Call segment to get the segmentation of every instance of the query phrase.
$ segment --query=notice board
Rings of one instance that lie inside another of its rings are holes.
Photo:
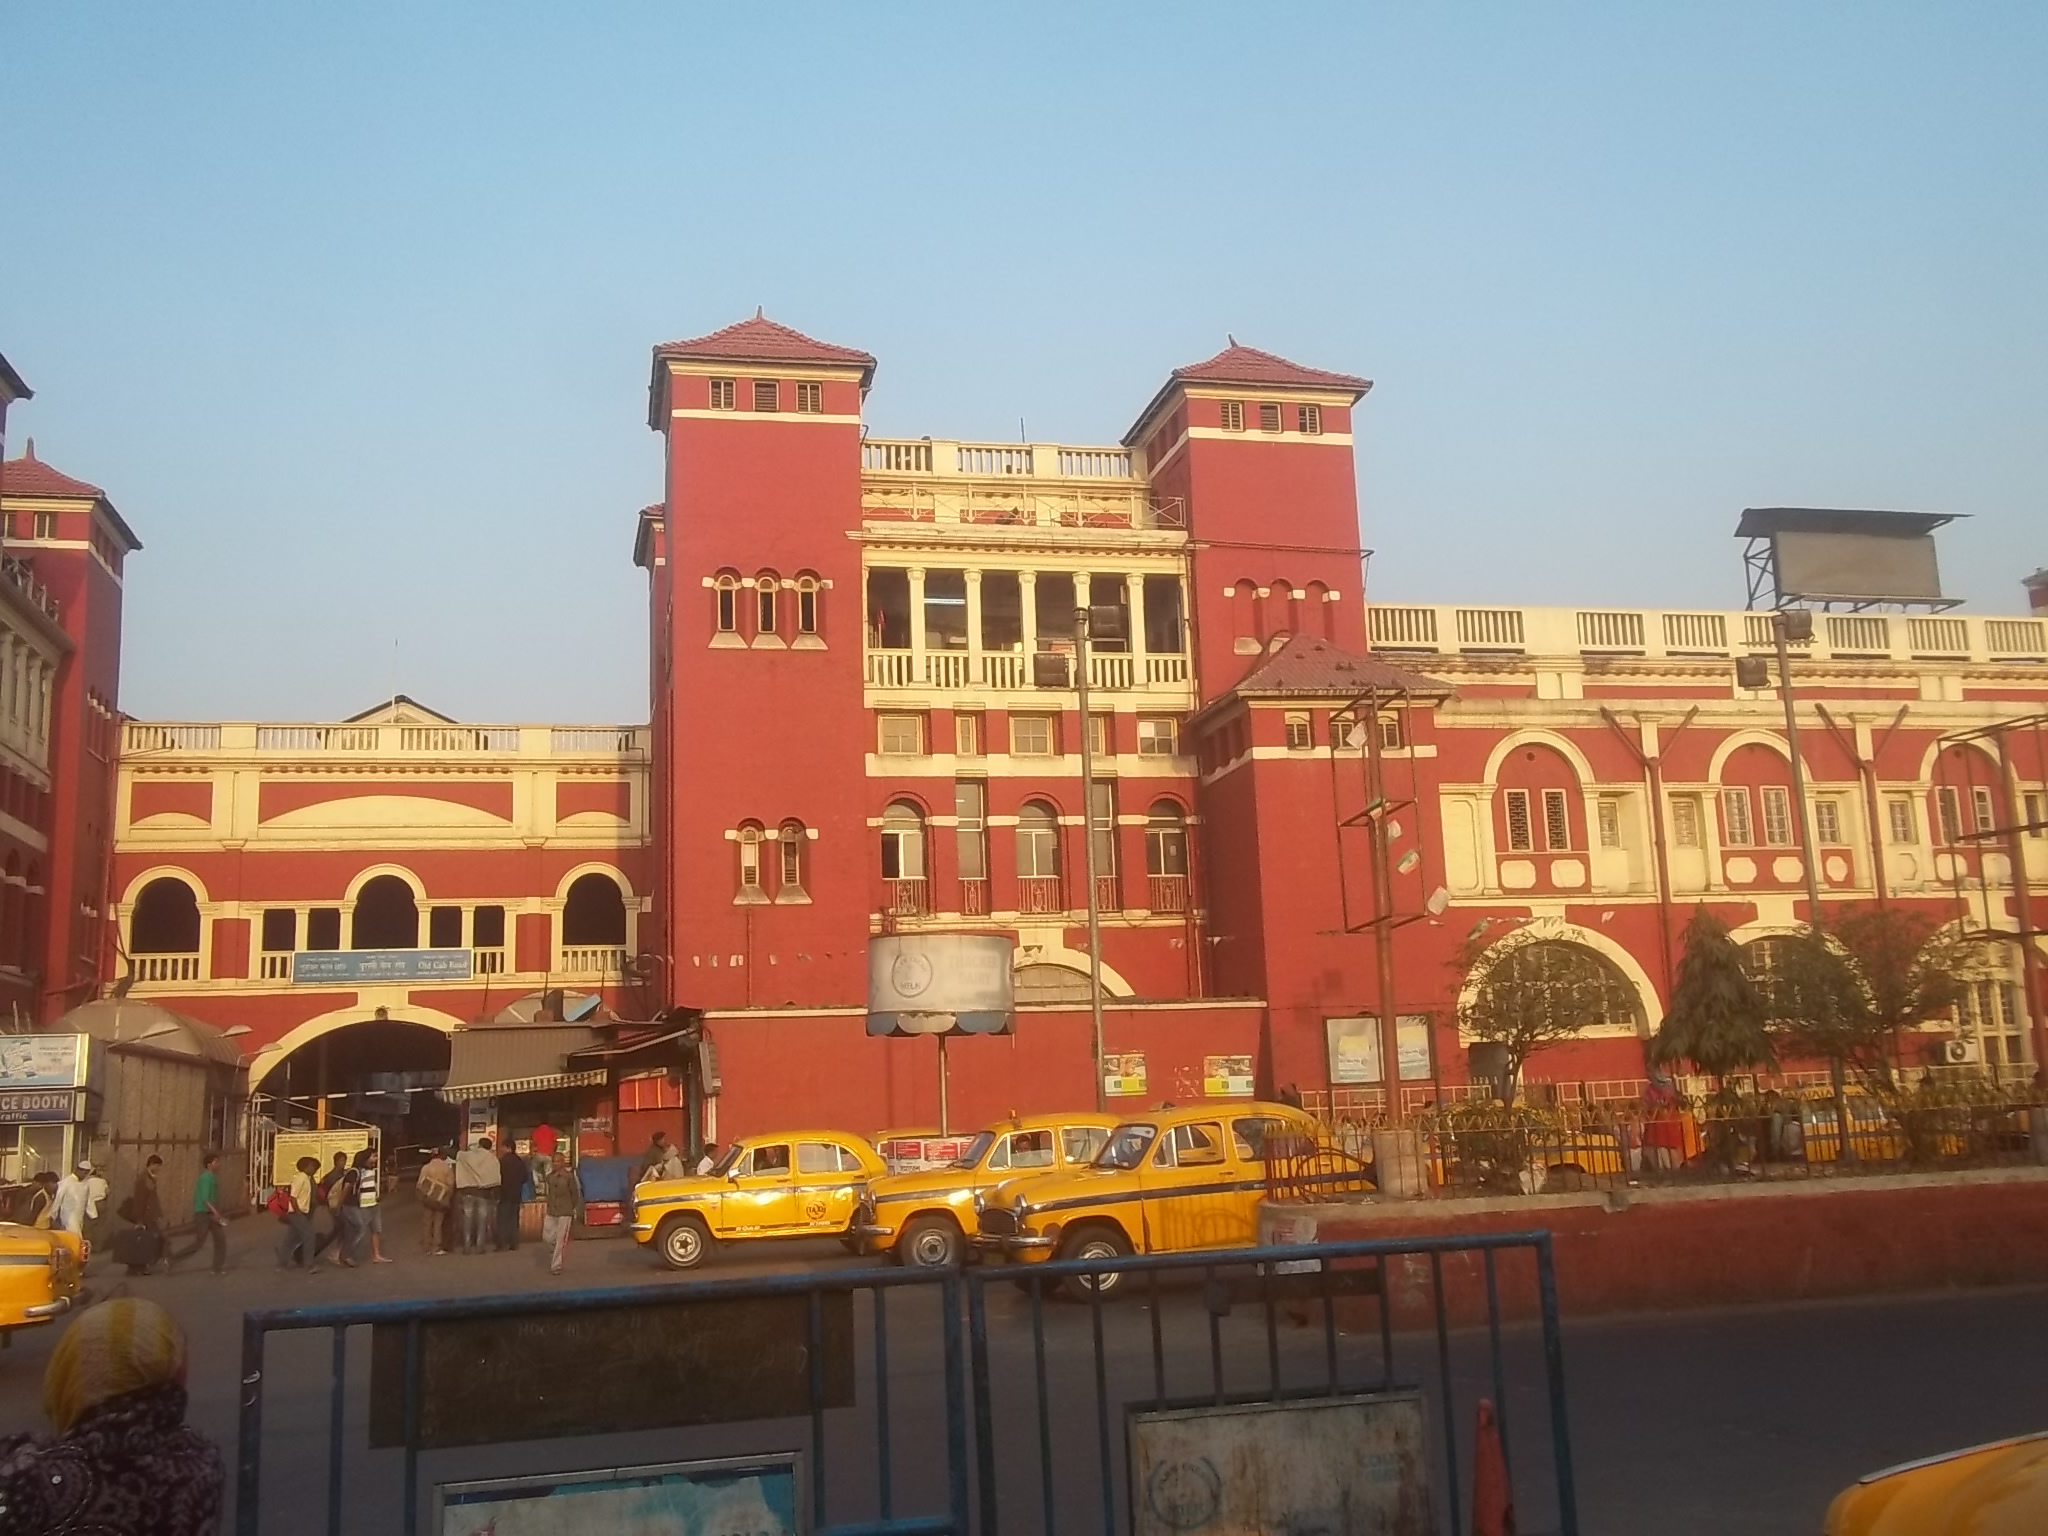
[[[423,1449],[799,1416],[812,1411],[811,1296],[797,1295],[638,1303],[572,1313],[540,1312],[382,1324],[373,1328],[369,1444],[379,1448],[404,1445],[407,1327],[420,1330],[419,1404],[413,1443]],[[824,1407],[846,1407],[855,1402],[852,1293],[820,1294],[820,1374]]]

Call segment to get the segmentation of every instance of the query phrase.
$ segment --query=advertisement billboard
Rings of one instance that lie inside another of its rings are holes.
[[[1379,1019],[1371,1016],[1326,1019],[1330,1080],[1333,1085],[1381,1084]],[[1430,1018],[1426,1015],[1404,1015],[1397,1018],[1400,1081],[1406,1082],[1426,1082],[1431,1080]]]
[[[878,936],[868,941],[868,994],[866,1032],[871,1035],[1009,1034],[1014,1027],[1013,940],[1005,936],[946,934],[915,934]]]
[[[80,1033],[0,1035],[0,1091],[66,1089],[87,1086],[88,1037]]]

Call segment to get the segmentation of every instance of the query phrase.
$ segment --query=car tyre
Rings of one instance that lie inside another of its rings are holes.
[[[916,1218],[907,1224],[894,1250],[897,1263],[908,1268],[937,1268],[961,1263],[965,1252],[965,1240],[959,1226],[947,1217],[929,1215]]]
[[[714,1247],[713,1241],[702,1219],[696,1215],[686,1214],[670,1217],[657,1231],[657,1245],[665,1262],[673,1269],[687,1270],[697,1268],[708,1258]]]
[[[1120,1228],[1108,1225],[1092,1225],[1070,1232],[1061,1243],[1056,1257],[1067,1260],[1095,1260],[1126,1257],[1134,1252],[1133,1246]],[[1097,1276],[1068,1276],[1062,1282],[1062,1292],[1071,1299],[1085,1302],[1095,1295],[1107,1300],[1121,1293],[1127,1277],[1120,1273]]]

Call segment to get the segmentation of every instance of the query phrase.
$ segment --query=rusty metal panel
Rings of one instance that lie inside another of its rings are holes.
[[[1429,1488],[1426,1420],[1420,1391],[1399,1391],[1290,1402],[1132,1412],[1128,1425],[1132,1536],[1434,1536],[1438,1528]]]

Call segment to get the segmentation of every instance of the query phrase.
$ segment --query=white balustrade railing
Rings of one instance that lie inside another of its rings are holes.
[[[498,752],[517,752],[520,744],[520,731],[515,727],[400,726],[399,749],[404,752],[422,752],[446,755]]]
[[[966,652],[949,651],[926,653],[926,681],[933,686],[948,688],[963,688],[969,685],[971,657]]]
[[[138,954],[131,957],[131,964],[136,981],[140,983],[154,983],[195,981],[201,979],[201,956],[197,953],[172,953],[168,954]]]
[[[508,969],[506,948],[501,947],[483,947],[473,949],[473,973],[478,976],[503,975]]]
[[[290,980],[292,973],[293,955],[289,952],[273,952],[260,955],[260,979],[269,980]]]
[[[1094,652],[1089,655],[1089,681],[1092,688],[1117,691],[1128,690],[1134,685],[1134,658],[1127,653],[1108,653]]]
[[[1182,655],[1147,655],[1145,659],[1147,685],[1156,687],[1165,686],[1184,687],[1189,683],[1191,672],[1189,657]]]
[[[928,651],[921,655],[913,650],[871,648],[866,652],[865,673],[868,687],[891,689],[936,688],[950,690],[980,689],[995,692],[1049,692],[1035,682],[1030,657],[1018,652]],[[1191,686],[1192,660],[1184,654],[1133,655],[1121,652],[1099,652],[1091,655],[1090,687],[1106,691],[1127,692],[1143,689],[1183,696]]]
[[[125,725],[123,733],[123,750],[130,753],[180,751],[216,751],[221,745],[221,726],[214,724],[163,724],[130,722]]]
[[[867,678],[869,685],[880,687],[906,687],[911,685],[915,676],[915,657],[913,652],[906,650],[870,650],[867,654]]]
[[[582,753],[615,754],[633,753],[639,749],[639,733],[632,727],[552,727],[549,734],[549,751],[556,754],[577,754]]]
[[[556,969],[558,974],[569,977],[623,977],[627,951],[622,946],[601,945],[597,946],[564,946],[559,950]]]
[[[1019,652],[989,653],[982,656],[982,686],[992,689],[1009,691],[1025,688],[1029,678],[1028,659]]]
[[[375,752],[379,745],[379,728],[374,726],[328,725],[259,725],[256,730],[256,746],[259,751],[318,752]]]
[[[1618,655],[1685,658],[1726,657],[1775,650],[1774,619],[1770,612],[1481,607],[1374,603],[1368,609],[1369,636],[1375,650],[1443,654],[1519,654],[1531,656]],[[1813,638],[1792,643],[1796,654],[1811,659],[2048,662],[2048,618],[1816,612]]]
[[[644,726],[563,726],[523,728],[519,726],[342,722],[336,723],[163,722],[129,721],[122,729],[122,750],[129,754],[181,753],[238,756],[272,754],[435,755],[505,754],[546,751],[551,754],[643,755],[647,747]]]

